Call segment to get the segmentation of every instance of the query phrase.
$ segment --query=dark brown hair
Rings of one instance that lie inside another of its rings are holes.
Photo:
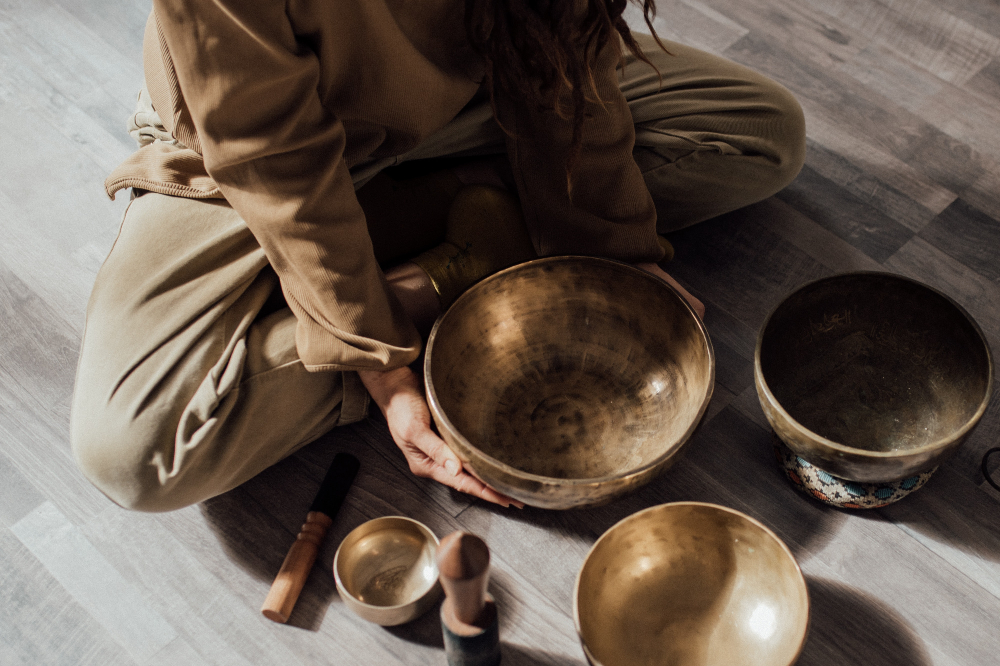
[[[621,43],[638,59],[653,66],[639,46],[622,16],[629,0],[466,0],[465,23],[469,41],[486,62],[485,83],[496,111],[496,92],[523,99],[542,108],[553,109],[562,117],[571,117],[573,122],[572,140],[566,160],[567,191],[571,193],[572,171],[579,157],[583,138],[584,111],[588,100],[600,102],[592,69],[598,52],[610,43],[620,52]],[[631,0],[642,8],[646,24],[662,49],[667,51],[652,26],[655,10],[654,0]],[[566,114],[561,100],[567,91],[572,102],[571,116]]]

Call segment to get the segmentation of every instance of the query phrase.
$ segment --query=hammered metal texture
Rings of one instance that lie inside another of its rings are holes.
[[[877,483],[908,478],[933,468],[952,454],[983,415],[991,397],[994,367],[989,346],[981,330],[964,309],[947,296],[913,280],[886,273],[851,273],[818,280],[797,290],[773,311],[759,333],[755,358],[755,383],[763,410],[776,433],[798,456],[829,473],[850,481]]]
[[[627,517],[605,533],[591,549],[578,575],[574,596],[575,623],[589,661],[596,666],[788,666],[796,660],[805,639],[809,615],[809,599],[804,578],[788,547],[761,523],[737,511],[722,506],[693,502],[682,502],[655,506]]]
[[[525,263],[487,278],[462,295],[436,323],[427,346],[425,372],[428,400],[439,431],[470,471],[497,490],[533,506],[560,509],[605,502],[652,479],[669,465],[704,415],[714,387],[714,354],[703,324],[679,293],[658,278],[631,266],[607,260],[579,257],[553,257]]]

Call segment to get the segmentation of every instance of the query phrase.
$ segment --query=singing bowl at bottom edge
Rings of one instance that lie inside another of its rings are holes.
[[[714,389],[715,357],[705,326],[679,293],[661,279],[627,264],[589,257],[549,257],[511,267],[481,281],[462,294],[437,321],[428,341],[424,367],[429,408],[442,437],[474,476],[506,495],[539,508],[564,509],[603,504],[648,482],[672,464],[701,421]]]
[[[574,591],[574,622],[588,661],[594,666],[789,666],[798,658],[806,638],[809,621],[809,599],[805,580],[789,548],[763,524],[731,508],[699,502],[678,502],[651,507],[627,517],[605,532],[590,550],[578,574]]]

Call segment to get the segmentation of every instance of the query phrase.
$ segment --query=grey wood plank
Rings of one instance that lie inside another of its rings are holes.
[[[735,411],[765,431],[769,431],[771,428],[766,418],[760,405],[759,398],[755,386],[747,389],[735,397],[730,403]]]
[[[169,621],[179,635],[165,655],[158,652],[152,659],[162,661],[175,651],[191,651],[204,663],[238,666],[260,663],[295,663],[295,659],[288,649],[262,628],[268,626],[254,607],[232,591],[225,583],[203,566],[194,552],[180,541],[155,515],[130,513],[115,507],[110,507],[86,523],[82,531],[124,578],[144,592],[152,601],[154,609]]]
[[[716,358],[716,386],[725,388],[733,394],[738,394],[753,384],[753,366],[752,357],[748,359],[737,352],[720,340],[713,338],[712,342]],[[725,314],[719,310],[717,316]],[[707,321],[705,326],[710,326]]]
[[[1000,98],[1000,60],[995,58],[984,67],[973,77],[967,81],[963,87],[966,90],[985,100],[994,100]]]
[[[813,116],[817,115],[849,128],[859,138],[872,142],[902,161],[906,162],[939,184],[952,190],[966,187],[984,172],[983,159],[976,151],[884,97],[877,91],[866,88],[846,74],[835,71],[822,71],[814,64],[798,59],[781,44],[752,32],[728,49],[727,56],[773,77],[797,94],[806,112],[807,132]]]
[[[861,518],[843,521],[836,538],[827,543],[818,556],[800,560],[803,570],[807,575],[830,579],[862,590],[885,604],[912,629],[931,653],[938,650],[943,659],[935,655],[932,663],[991,664],[1000,648],[1000,637],[995,633],[996,618],[1000,612],[1000,601],[941,558],[930,554],[924,544],[912,538],[897,526],[867,512]],[[878,642],[870,641],[870,645],[879,646]],[[841,630],[851,629],[846,623]]]
[[[20,157],[16,164],[0,163],[0,221],[4,229],[4,243],[0,244],[0,261],[65,320],[78,335],[82,331],[86,305],[94,278],[117,233],[119,221],[127,203],[126,197],[115,203],[109,202],[94,174],[95,167],[88,157],[73,149],[67,150],[49,135],[27,145],[13,137],[15,132],[22,131],[36,137],[46,124],[0,103],[1,112],[9,131],[0,131],[0,148]],[[52,168],[58,168],[67,182],[37,177]],[[105,171],[99,170],[97,174],[103,178]]]
[[[44,497],[17,469],[5,454],[0,449],[0,506],[0,528],[8,527],[22,518],[44,501]]]
[[[793,0],[775,0],[763,6],[747,3],[735,3],[722,0],[708,0],[708,5],[756,34],[764,34],[786,45],[788,49],[796,54],[796,60],[807,61],[825,69],[836,69],[853,58],[859,51],[867,46],[869,41],[850,27],[805,2]]]
[[[747,33],[748,29],[717,11],[708,5],[696,0],[662,0],[656,3],[656,17],[653,21],[654,29],[661,38],[676,41],[714,53],[720,53]],[[629,4],[623,15],[633,31],[649,34],[642,12],[636,5]]]
[[[924,488],[930,492],[915,493],[907,499],[879,510],[882,515],[900,526],[915,539],[995,597],[1000,598],[1000,517],[995,500],[982,492],[972,480],[959,474],[948,466],[942,466]]]
[[[956,88],[931,72],[907,59],[899,53],[879,42],[872,42],[862,49],[853,57],[840,65],[839,69],[867,87],[878,91],[882,95],[911,112],[919,115],[922,107],[927,101],[942,90],[952,90]]]
[[[272,518],[244,491],[236,489],[201,505],[169,514],[160,519],[166,528],[193,557],[199,570],[218,581],[204,588],[204,595],[211,595],[214,584],[229,591],[231,629],[220,628],[224,637],[233,638],[248,630],[255,635],[251,646],[259,646],[265,654],[278,655],[273,663],[306,664],[321,663],[335,653],[344,664],[383,663],[429,663],[425,650],[416,649],[413,661],[400,660],[400,644],[385,640],[382,630],[359,619],[338,601],[329,569],[332,553],[325,549],[310,576],[289,625],[277,625],[264,619],[258,612],[280,562],[272,566],[275,552],[286,549],[290,543],[287,530]],[[341,520],[363,522],[345,505],[334,528],[344,530]],[[362,493],[367,509],[376,511],[384,506],[377,498]],[[329,536],[325,545],[336,544],[345,533]],[[246,657],[251,663],[257,663],[252,649]],[[180,570],[177,574],[182,581],[186,574]]]
[[[102,626],[87,613],[7,528],[0,530],[0,602],[0,659],[5,666],[71,665],[88,666],[132,666],[136,663]]]
[[[794,246],[834,273],[871,270],[882,270],[881,264],[853,245],[844,240],[776,197],[772,198],[758,205],[774,210],[770,220],[770,228]]]
[[[807,137],[814,144],[825,148],[848,163],[856,167],[937,215],[956,199],[958,195],[920,172],[900,158],[896,157],[876,142],[857,134],[852,126],[837,119],[835,111],[821,104],[799,99],[804,102],[807,119]],[[836,182],[837,178],[826,171],[821,163],[811,165],[825,176]]]
[[[796,666],[861,663],[877,666],[929,666],[935,662],[914,628],[891,607],[864,591],[831,579],[809,576],[808,581],[812,614],[809,636]]]
[[[42,491],[44,496],[58,506],[61,511],[78,523],[106,508],[109,501],[81,475],[69,452],[66,434],[63,424],[50,422],[36,417],[32,406],[10,392],[0,383],[0,444],[4,454],[24,479]]]
[[[686,285],[692,285],[697,296],[706,300],[706,307],[719,308],[754,331],[758,329],[770,311],[789,292],[806,282],[829,275],[831,271],[797,248],[771,229],[775,209],[763,202],[669,235],[677,253],[668,267],[668,272]]]
[[[150,0],[89,0],[85,3],[68,0],[57,0],[56,5],[74,17],[98,38],[118,51],[131,63],[141,63],[142,53],[142,42],[145,24],[151,8]]]
[[[927,98],[915,112],[925,120],[956,140],[974,146],[979,152],[987,155],[995,161],[1000,159],[1000,141],[997,137],[996,127],[1000,117],[996,102],[997,98],[977,94],[966,88],[949,84],[935,94]]]
[[[151,659],[146,662],[148,666],[175,666],[179,664],[186,666],[209,666],[210,662],[205,661],[183,638],[178,637],[154,655]]]
[[[1000,166],[992,166],[968,188],[962,191],[962,198],[977,209],[996,219],[1000,219],[1000,197],[996,196],[1000,190]]]
[[[12,393],[16,394],[37,413],[65,426],[68,424],[72,386],[78,353],[78,344],[75,333],[43,300],[0,262],[0,339],[4,340],[0,352],[0,382]]]
[[[883,261],[893,254],[913,236],[912,231],[876,209],[871,207],[852,193],[820,175],[807,164],[793,183],[776,195],[779,199],[879,262]]]
[[[176,631],[149,603],[147,599],[115,569],[69,520],[51,502],[45,502],[9,528],[47,570],[94,619],[139,663],[144,663],[177,637]]]
[[[0,42],[0,57],[7,61],[7,85],[17,86],[23,98],[38,101],[38,111],[57,121],[52,127],[78,144],[86,145],[92,136],[113,138],[127,147],[127,136],[123,131],[125,117],[132,112],[135,96],[142,81],[141,60],[121,52],[101,38],[60,5],[50,0],[23,1],[13,3],[17,10],[0,13],[0,31],[6,38]],[[95,151],[94,156],[100,162],[107,159]],[[16,56],[7,50],[17,44]]]
[[[957,17],[934,1],[920,0],[899,4],[874,2],[859,3],[848,0],[806,0],[808,4],[838,19],[859,32],[883,43],[944,80],[960,84],[976,75],[1000,50],[1000,39],[980,29],[974,24]]]
[[[993,3],[976,0],[939,0],[938,5],[949,13],[970,23],[995,36],[1000,38],[1000,7]]]
[[[868,173],[863,169],[853,164],[846,158],[810,139],[807,143],[806,164],[813,172],[839,186],[858,200],[861,204],[889,217],[895,222],[911,231],[919,231],[940,211],[929,209],[898,190],[892,185]]]
[[[920,237],[963,264],[980,274],[995,281],[1000,281],[1000,261],[998,261],[998,249],[1000,249],[1000,222],[962,200],[958,199],[920,232]]]

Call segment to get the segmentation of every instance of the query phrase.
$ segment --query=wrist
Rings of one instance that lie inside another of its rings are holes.
[[[393,396],[402,389],[411,387],[416,384],[416,377],[407,365],[386,370],[359,370],[358,375],[376,404],[383,410]]]

